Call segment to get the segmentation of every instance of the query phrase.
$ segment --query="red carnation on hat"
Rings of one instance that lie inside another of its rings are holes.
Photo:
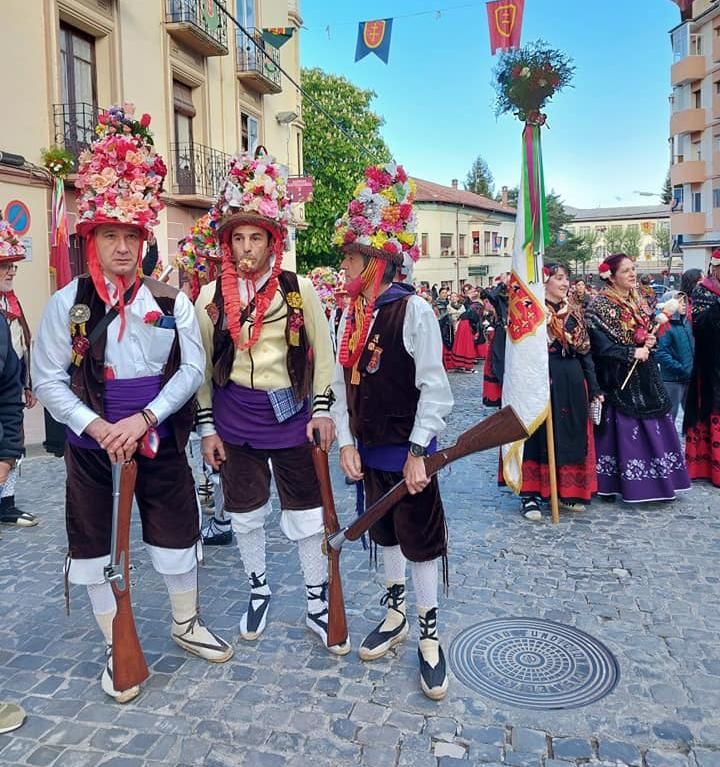
[[[611,270],[609,265],[607,262],[603,262],[598,266],[599,275],[602,279],[607,280],[611,275]]]
[[[147,127],[150,125],[151,121],[151,117],[148,113],[144,113],[141,117],[139,122],[142,127]]]

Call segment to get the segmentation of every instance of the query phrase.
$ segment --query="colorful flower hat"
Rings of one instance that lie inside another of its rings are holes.
[[[709,263],[709,267],[712,268],[720,265],[720,249],[715,249],[711,254]]]
[[[316,267],[309,272],[307,276],[311,281],[325,312],[329,315],[336,305],[336,293],[339,283],[339,276],[337,272],[330,267]]]
[[[206,213],[196,221],[188,235],[178,242],[178,251],[174,263],[177,268],[189,272],[207,273],[209,264],[219,264],[222,257],[215,231],[211,224],[210,214]]]
[[[25,259],[26,255],[24,246],[13,228],[7,221],[0,219],[0,263],[4,264],[16,262]]]
[[[154,151],[152,133],[148,129],[151,119],[146,113],[137,122],[134,118],[134,105],[126,102],[122,107],[114,106],[98,117],[97,138],[89,149],[80,153],[78,174],[75,184],[81,195],[78,205],[77,233],[87,235],[97,226],[103,224],[125,224],[139,227],[148,233],[158,224],[158,214],[164,207],[160,197],[167,169],[161,156]]]
[[[285,250],[289,223],[291,223],[291,206],[287,191],[288,170],[267,153],[256,157],[246,152],[232,158],[227,176],[218,199],[210,211],[211,222],[215,229],[218,241],[222,243],[225,233],[228,238],[234,227],[240,224],[250,224],[259,226],[270,232],[276,243],[276,253]]]
[[[402,166],[390,163],[382,166],[371,166],[366,169],[364,178],[354,190],[354,199],[350,201],[347,212],[336,223],[333,244],[345,252],[357,252],[391,261],[399,266],[403,264],[403,255],[408,254],[414,263],[420,256],[416,240],[417,223],[413,205],[416,189],[413,180],[408,177]]]

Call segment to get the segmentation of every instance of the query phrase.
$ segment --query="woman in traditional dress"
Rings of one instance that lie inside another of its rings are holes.
[[[580,305],[568,301],[569,277],[566,267],[560,264],[549,264],[544,269],[547,334],[557,483],[560,508],[572,511],[584,511],[597,487],[592,423],[589,416],[589,400],[602,402],[603,396],[597,382],[590,350],[590,341]],[[550,498],[550,482],[546,428],[543,423],[525,443],[523,452],[521,498],[521,510],[525,518],[535,522],[541,519],[540,502]]]
[[[606,284],[601,293],[591,301],[585,313],[599,383],[606,397],[601,422],[595,431],[599,496],[618,496],[626,502],[637,502],[675,499],[675,492],[689,488],[690,481],[671,414],[671,404],[653,355],[657,325],[651,309],[638,291],[634,262],[623,253],[610,255],[599,267],[599,274]]]
[[[476,337],[481,325],[480,304],[472,303],[468,309],[459,315],[455,333],[451,357],[446,363],[446,370],[457,370],[468,373],[474,372],[474,368],[476,356]]]
[[[500,407],[501,403],[502,382],[504,374],[504,366],[507,318],[508,310],[507,288],[505,283],[501,281],[494,286],[481,292],[481,296],[485,302],[485,306],[488,313],[489,324],[486,330],[486,335],[488,342],[487,354],[483,372],[483,381],[482,400],[484,405],[488,407]]]
[[[691,479],[705,479],[720,487],[720,249],[712,253],[708,276],[698,282],[693,291],[691,304],[692,326],[695,339],[695,362],[687,397],[683,429],[686,437],[685,454]]]

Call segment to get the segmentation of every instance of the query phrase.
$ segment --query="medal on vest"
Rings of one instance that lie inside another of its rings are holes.
[[[91,316],[91,311],[88,305],[82,304],[75,304],[70,309],[69,314],[70,328],[72,341],[71,362],[76,366],[80,366],[85,355],[89,349],[90,344],[87,338],[87,331],[86,324],[89,320]]]
[[[303,303],[300,293],[292,291],[287,294],[286,299],[289,308],[288,327],[288,345],[296,347],[300,345],[300,330],[304,325],[304,317],[302,311]]]
[[[380,360],[383,349],[378,344],[379,338],[379,334],[376,334],[367,346],[367,350],[371,352],[371,356],[365,370],[370,374],[374,374],[379,370],[380,364]]]

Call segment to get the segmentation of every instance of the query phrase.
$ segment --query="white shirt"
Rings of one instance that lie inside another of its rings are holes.
[[[442,361],[442,341],[438,322],[430,306],[420,297],[412,295],[408,300],[403,326],[403,345],[415,364],[415,386],[420,391],[413,427],[408,441],[427,447],[433,438],[445,430],[444,418],[451,412],[454,403],[450,385]],[[337,361],[332,388],[336,399],[330,410],[336,425],[339,448],[355,443],[351,432],[347,408],[346,387],[343,366]],[[342,339],[347,318],[347,309],[343,314],[338,331],[338,339]],[[373,315],[373,324],[377,313],[377,308]]]
[[[75,301],[78,283],[76,279],[52,295],[43,315],[33,346],[32,369],[34,393],[56,420],[68,426],[79,436],[98,415],[80,400],[69,388],[70,377],[67,371],[71,363],[71,344],[69,312]],[[175,335],[172,329],[156,327],[144,321],[145,314],[161,309],[144,283],[132,303],[125,307],[126,325],[122,340],[118,340],[120,317],[116,317],[108,326],[104,366],[111,368],[115,379],[130,379],[162,374],[170,352]],[[196,391],[203,379],[205,357],[193,305],[184,293],[179,292],[175,298],[174,315],[179,336],[181,355],[180,367],[148,406],[160,423],[180,409]],[[106,282],[111,301],[115,303],[117,291],[111,283]]]

